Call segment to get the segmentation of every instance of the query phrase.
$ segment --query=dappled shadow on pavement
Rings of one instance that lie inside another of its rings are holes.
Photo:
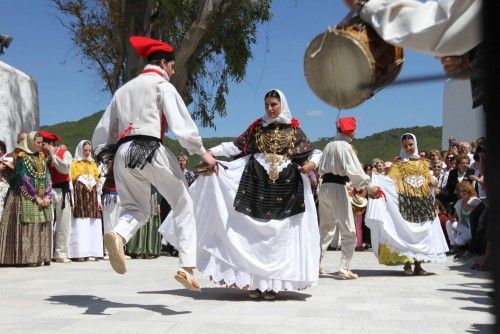
[[[461,300],[461,301],[474,303],[474,306],[464,306],[460,309],[475,312],[485,312],[490,313],[493,317],[494,311],[492,293],[491,289],[492,285],[490,282],[481,283],[475,282],[471,283],[457,284],[455,288],[437,289],[441,291],[452,293],[461,295],[451,297],[456,300]],[[471,333],[493,333],[494,326],[490,324],[475,324],[466,332]]]
[[[48,298],[45,300],[58,304],[74,306],[82,308],[87,308],[83,314],[92,315],[109,315],[109,313],[105,313],[108,309],[131,308],[140,308],[149,311],[158,313],[162,315],[175,315],[189,313],[191,313],[186,311],[180,312],[174,311],[168,308],[164,305],[155,305],[133,304],[114,302],[96,296],[88,295],[56,295]]]
[[[249,301],[248,292],[247,290],[242,290],[234,288],[229,288],[216,287],[212,288],[202,288],[202,291],[197,292],[184,289],[165,290],[155,291],[140,291],[139,294],[167,294],[192,298],[195,300],[211,300],[234,301]],[[276,301],[285,300],[304,301],[312,295],[293,291],[280,291],[276,297]]]

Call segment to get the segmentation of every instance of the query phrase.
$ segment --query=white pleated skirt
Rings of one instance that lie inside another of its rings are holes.
[[[191,186],[189,190],[193,199],[197,229],[197,267],[204,277],[221,284],[247,289],[273,290],[277,292],[283,290],[300,290],[317,284],[319,271],[320,244],[316,210],[310,184],[307,176],[302,175],[304,187],[305,212],[282,220],[259,220],[235,211],[233,204],[242,174],[249,157],[248,156],[229,162],[222,162],[229,167],[226,171],[221,168],[218,176],[199,177]],[[159,230],[166,240],[175,247],[177,243],[172,215],[170,213]]]
[[[444,263],[446,259],[446,254],[448,248],[444,234],[437,216],[432,220],[420,223],[409,222],[403,218],[399,210],[398,196],[394,182],[391,178],[383,175],[373,175],[372,178],[373,183],[381,187],[385,194],[385,198],[375,199],[369,199],[368,207],[365,217],[365,222],[371,231],[371,238],[372,248],[375,256],[379,257],[379,247],[385,245],[392,251],[402,256],[416,259],[418,261],[438,263]]]

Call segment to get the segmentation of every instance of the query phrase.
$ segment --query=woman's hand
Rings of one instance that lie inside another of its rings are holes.
[[[307,174],[312,171],[316,168],[316,166],[314,162],[309,161],[305,163],[302,166],[298,167],[299,172],[300,172],[303,174]]]
[[[38,207],[43,207],[44,201],[43,199],[37,196],[35,199],[35,202]]]
[[[43,204],[42,206],[46,207],[51,205],[51,198],[47,197],[46,196],[43,200]]]

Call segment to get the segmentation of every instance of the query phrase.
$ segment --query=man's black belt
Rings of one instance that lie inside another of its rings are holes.
[[[347,176],[342,176],[331,173],[327,173],[322,176],[322,182],[325,183],[333,183],[345,185],[349,180],[349,177]]]
[[[134,140],[145,141],[155,141],[161,143],[161,139],[156,137],[144,135],[133,135],[129,136],[126,136],[120,139],[117,143],[117,147],[121,146],[120,145],[130,141],[136,141]]]

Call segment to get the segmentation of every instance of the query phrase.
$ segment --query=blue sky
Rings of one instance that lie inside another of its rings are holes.
[[[341,0],[273,0],[273,19],[259,28],[257,44],[253,48],[253,58],[247,68],[247,77],[240,83],[231,84],[227,103],[228,115],[222,119],[216,119],[217,130],[199,127],[202,137],[225,136],[236,136],[245,129],[250,122],[263,113],[263,96],[268,89],[275,88],[281,89],[286,95],[292,114],[300,120],[303,128],[310,139],[333,136],[335,130],[333,126],[338,110],[322,101],[313,94],[306,82],[303,69],[303,57],[308,43],[318,34],[339,22],[348,13]],[[0,60],[28,74],[37,81],[40,101],[40,125],[77,120],[105,108],[110,98],[109,93],[103,93],[96,74],[83,63],[70,39],[70,34],[55,17],[55,11],[48,0],[0,0],[0,33],[14,36],[14,40]],[[442,126],[442,99],[444,80],[425,84],[388,87],[360,106],[340,112],[342,116],[352,115],[358,118],[357,138],[392,128],[429,125]],[[431,56],[405,50],[405,63],[399,78],[441,73],[441,67],[438,61]]]

